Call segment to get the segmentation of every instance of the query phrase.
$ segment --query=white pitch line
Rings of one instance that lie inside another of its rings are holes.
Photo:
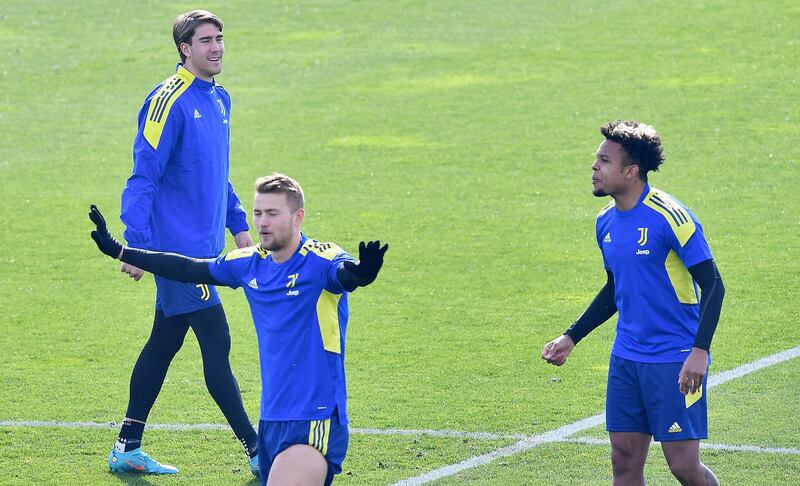
[[[449,465],[409,479],[397,482],[392,486],[416,486],[456,474],[464,470],[483,465],[502,457],[509,456],[536,447],[541,444],[558,441],[576,433],[592,428],[603,423],[606,415],[602,413],[544,433],[521,440],[514,444],[492,451],[488,453],[470,458],[457,464]]]
[[[355,428],[351,428],[349,433],[359,435],[419,436],[445,437],[450,438],[467,438],[483,440],[518,440],[530,437],[523,434],[508,434],[484,432],[470,432],[443,430],[430,430]],[[6,420],[0,422],[0,427],[45,427],[79,429],[84,428],[93,428],[114,429],[119,428],[120,424],[113,422],[87,422],[65,421],[18,421]],[[153,423],[146,425],[148,429],[181,431],[230,430],[229,426],[225,424],[202,423],[198,424],[165,424]]]
[[[456,464],[448,465],[411,478],[394,483],[392,486],[416,486],[424,484],[446,477],[451,476],[465,470],[484,465],[499,458],[508,456],[534,448],[544,443],[559,441],[571,435],[584,431],[601,424],[605,421],[605,414],[603,413],[559,428],[530,438],[521,440],[513,445],[501,448],[478,456],[474,456]],[[762,369],[800,356],[800,346],[795,347],[709,377],[708,382],[708,389],[723,383],[746,375]]]
[[[469,438],[483,440],[536,440],[536,436],[528,436],[521,434],[508,434],[484,432],[469,432],[442,430],[354,428],[350,430],[351,434],[362,435],[413,436],[426,436],[452,438]],[[120,425],[113,422],[78,422],[56,421],[0,421],[0,427],[45,427],[78,429],[79,428],[93,428],[116,429]],[[800,455],[800,449],[746,445],[721,444],[701,442],[700,448],[738,452],[769,453],[796,455]],[[229,430],[229,426],[224,424],[216,424],[149,424],[148,428],[163,430],[187,431],[198,430],[217,430],[222,431]],[[583,436],[585,437],[568,437],[556,440],[554,442],[572,443],[603,446],[610,446],[609,440]],[[650,447],[659,447],[660,443],[653,441]]]
[[[700,441],[700,447],[704,449],[718,450],[734,452],[749,452],[761,454],[775,453],[776,454],[800,455],[800,449],[792,448],[770,447],[747,445],[739,445],[711,443]],[[610,446],[610,441],[607,439],[601,439],[590,437],[576,437],[563,439],[559,442],[604,446]],[[660,443],[654,441],[650,443],[650,447],[660,447]]]
[[[427,430],[352,428],[350,433],[362,435],[400,435],[419,436],[426,435],[439,437],[470,438],[489,440],[519,440],[516,443],[479,456],[472,457],[460,463],[443,467],[422,475],[395,483],[395,486],[416,486],[461,472],[461,471],[486,464],[496,459],[531,449],[545,443],[558,442],[569,442],[606,443],[599,439],[586,438],[570,439],[569,436],[602,424],[605,420],[605,414],[599,414],[535,436],[479,432],[467,432],[440,430]],[[800,356],[800,346],[787,350],[709,377],[708,389],[762,369]],[[120,426],[114,422],[27,421],[7,421],[0,421],[0,427],[48,427],[71,428],[102,428],[113,429]],[[770,452],[790,454],[800,453],[797,449],[785,448],[768,448],[745,445],[741,446],[718,444],[701,443],[702,448],[751,452]],[[229,430],[229,426],[222,424],[154,424],[146,426],[151,429],[187,431],[187,430]]]
[[[114,422],[82,422],[60,421],[0,421],[0,427],[45,427],[78,429],[83,428],[95,428],[116,429],[122,425]],[[181,431],[204,430],[230,430],[230,426],[223,424],[162,424],[155,423],[146,425],[148,429],[171,430]]]

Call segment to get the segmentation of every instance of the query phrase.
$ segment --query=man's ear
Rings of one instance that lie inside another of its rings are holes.
[[[626,167],[625,174],[628,179],[634,178],[639,176],[639,173],[640,169],[639,165],[635,163],[632,163]]]

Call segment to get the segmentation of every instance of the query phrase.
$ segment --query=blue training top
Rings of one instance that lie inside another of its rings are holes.
[[[619,312],[615,341],[611,353],[622,358],[651,363],[684,361],[691,350],[699,323],[699,298],[698,289],[687,268],[712,258],[701,224],[689,210],[670,195],[646,184],[638,204],[627,212],[616,209],[613,201],[601,210],[596,220],[596,237],[603,256],[605,267],[613,273],[615,285],[615,302]]]
[[[248,229],[246,214],[229,180],[230,98],[227,92],[216,83],[203,81],[179,65],[177,72],[154,89],[147,97],[138,115],[138,130],[133,149],[133,171],[122,193],[121,218],[126,227],[124,235],[130,247],[178,253],[193,257],[215,257],[224,249],[226,226],[234,235]]]
[[[262,381],[261,420],[279,421],[296,420],[320,420],[329,418],[337,406],[340,423],[347,423],[346,401],[347,397],[344,367],[345,337],[349,312],[346,292],[338,280],[337,271],[342,263],[354,259],[334,243],[322,243],[303,236],[298,249],[290,259],[279,264],[273,261],[271,253],[258,246],[234,250],[209,263],[209,270],[216,280],[232,288],[243,287],[250,307],[258,341]]]

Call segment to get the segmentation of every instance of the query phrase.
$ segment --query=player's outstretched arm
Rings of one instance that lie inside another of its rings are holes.
[[[336,273],[342,286],[348,291],[352,291],[356,288],[368,285],[375,280],[383,263],[384,255],[388,249],[388,243],[381,247],[380,241],[370,241],[366,244],[363,240],[359,245],[359,259],[358,263],[351,261],[345,261]]]
[[[103,216],[95,205],[90,205],[89,219],[96,225],[96,230],[91,232],[91,236],[102,253],[149,272],[174,280],[183,282],[222,285],[210,274],[209,263],[214,260],[195,259],[176,254],[149,251],[125,247],[110,234]]]

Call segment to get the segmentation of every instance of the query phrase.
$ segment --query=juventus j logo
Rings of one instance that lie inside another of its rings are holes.
[[[644,246],[646,243],[648,239],[648,228],[646,227],[640,227],[638,228],[639,232],[639,238],[637,242],[640,246]]]
[[[293,274],[288,275],[289,281],[286,285],[286,288],[291,288],[295,287],[296,281],[299,275],[299,273],[295,273]]]
[[[210,297],[210,292],[209,288],[207,284],[197,284],[196,286],[199,290],[200,288],[201,294],[200,299],[206,301],[208,301]]]

